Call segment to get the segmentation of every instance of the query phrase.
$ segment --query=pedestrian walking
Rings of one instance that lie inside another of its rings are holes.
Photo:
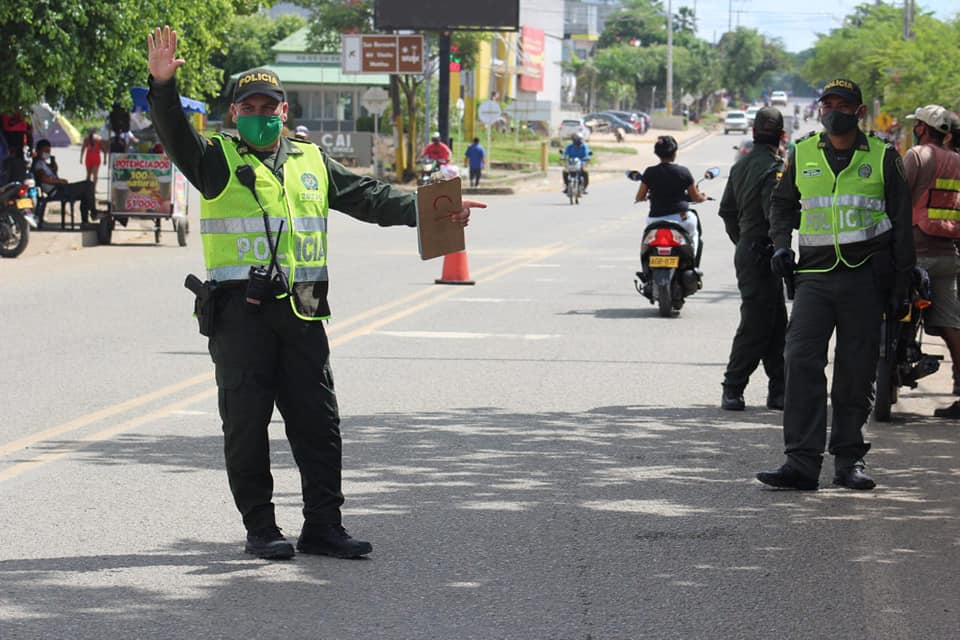
[[[869,491],[876,483],[865,471],[864,457],[870,447],[861,433],[872,407],[873,388],[879,351],[880,327],[883,310],[903,307],[915,262],[911,231],[910,202],[901,158],[894,148],[873,135],[865,135],[857,125],[867,112],[858,84],[839,78],[826,84],[819,100],[819,113],[825,132],[812,134],[798,141],[784,175],[772,194],[769,228],[775,249],[770,265],[775,274],[795,280],[796,294],[785,343],[785,398],[783,420],[786,463],[775,471],[757,473],[757,479],[771,487],[806,490],[817,490],[827,435],[827,402],[825,370],[829,340],[836,333],[831,401],[833,410],[828,452],[834,457],[834,485]],[[792,229],[799,229],[799,261],[790,248]]]
[[[469,170],[470,187],[474,187],[478,186],[485,163],[485,150],[480,144],[479,138],[474,137],[471,144],[465,151],[465,157]]]
[[[928,105],[916,109],[907,119],[914,120],[913,133],[916,143],[903,155],[906,180],[911,193],[914,248],[917,255],[917,263],[927,271],[931,284],[931,306],[924,316],[924,330],[929,334],[941,337],[949,350],[953,367],[953,393],[960,396],[960,302],[958,298],[957,279],[960,272],[960,261],[955,243],[960,239],[960,155],[944,148],[944,141],[950,133],[951,118],[948,111],[939,105]],[[934,416],[960,419],[960,400],[945,408],[935,410]]]
[[[240,137],[219,133],[208,139],[198,133],[183,113],[175,81],[176,70],[186,61],[176,57],[177,33],[166,26],[148,35],[149,97],[155,128],[170,158],[201,194],[201,234],[208,281],[196,290],[201,332],[209,336],[209,350],[215,366],[229,485],[247,531],[245,551],[265,559],[288,559],[295,551],[276,524],[267,430],[275,405],[283,417],[287,437],[301,476],[304,524],[295,547],[302,553],[354,558],[372,552],[371,543],[350,537],[342,523],[340,419],[329,358],[329,344],[322,320],[328,318],[327,217],[330,208],[381,226],[416,225],[416,195],[350,172],[313,144],[279,136],[290,109],[278,75],[265,67],[239,74],[229,111]],[[471,207],[486,206],[466,199],[461,210],[451,215],[451,224],[467,225]]]
[[[85,167],[86,171],[86,179],[93,184],[95,189],[97,184],[99,171],[106,151],[103,142],[102,137],[97,133],[95,127],[90,129],[81,146],[80,161]]]
[[[740,321],[733,342],[722,385],[721,408],[725,410],[742,410],[746,407],[743,395],[751,375],[762,361],[768,379],[767,408],[782,411],[784,404],[784,364],[783,353],[787,319],[782,280],[771,271],[770,261],[773,251],[768,222],[771,196],[783,170],[783,161],[777,152],[784,129],[783,117],[778,109],[766,106],[757,112],[752,129],[754,145],[749,153],[733,165],[719,208],[728,236],[735,246],[734,265],[741,298]]]

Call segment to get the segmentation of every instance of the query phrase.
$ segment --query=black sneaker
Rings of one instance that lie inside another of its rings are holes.
[[[293,545],[286,540],[277,526],[273,525],[248,532],[246,539],[245,552],[264,559],[291,559],[295,554]]]
[[[297,551],[308,554],[326,555],[341,558],[356,558],[372,553],[372,545],[368,542],[352,538],[340,524],[305,524],[296,545]]]

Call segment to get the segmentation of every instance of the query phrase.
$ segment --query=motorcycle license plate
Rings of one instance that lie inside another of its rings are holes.
[[[652,268],[677,268],[679,265],[679,256],[650,256],[649,261],[649,266]]]
[[[33,205],[33,202],[31,198],[20,198],[16,200],[16,207],[19,209],[32,209]]]

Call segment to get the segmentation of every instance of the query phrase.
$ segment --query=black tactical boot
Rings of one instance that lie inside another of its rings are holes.
[[[293,545],[286,540],[276,525],[265,527],[249,531],[246,539],[245,552],[264,559],[291,559],[295,554]]]
[[[314,524],[306,523],[303,528],[297,543],[296,548],[300,553],[326,555],[341,558],[356,558],[372,553],[372,545],[368,542],[352,538],[340,524]]]
[[[743,390],[725,386],[723,388],[721,403],[721,407],[723,410],[734,411],[743,411],[745,408],[745,402],[743,396]]]

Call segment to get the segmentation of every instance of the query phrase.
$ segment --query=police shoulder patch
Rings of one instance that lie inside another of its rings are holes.
[[[317,178],[314,174],[308,172],[301,175],[301,181],[306,189],[313,191],[318,189],[319,185],[319,182]]]

